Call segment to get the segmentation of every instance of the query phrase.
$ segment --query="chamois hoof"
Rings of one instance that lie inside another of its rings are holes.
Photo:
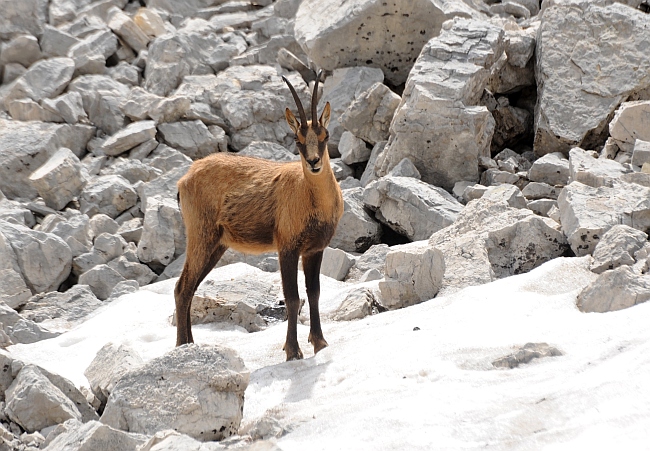
[[[291,349],[285,344],[286,345],[282,348],[286,353],[287,359],[286,357],[286,361],[297,360],[299,360],[303,359],[303,354],[299,346],[296,346],[295,349]]]
[[[310,334],[309,339],[308,337],[308,342],[312,344],[314,348],[314,354],[316,354],[317,353],[323,349],[328,346],[328,344],[326,340],[321,336],[322,337],[314,337]]]

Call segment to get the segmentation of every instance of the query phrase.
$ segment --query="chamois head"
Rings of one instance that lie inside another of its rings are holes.
[[[327,152],[327,144],[329,137],[329,133],[327,129],[330,118],[330,104],[327,102],[319,119],[317,121],[318,85],[322,72],[318,74],[315,81],[311,104],[312,121],[308,121],[301,102],[294,88],[288,80],[283,76],[282,78],[288,86],[296,103],[300,118],[300,122],[295,116],[288,107],[284,114],[290,127],[296,136],[296,144],[299,150],[303,165],[307,171],[313,174],[319,174],[323,166],[323,159]]]

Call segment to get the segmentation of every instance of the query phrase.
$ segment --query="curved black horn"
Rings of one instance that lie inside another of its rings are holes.
[[[288,80],[283,75],[282,78],[289,88],[291,92],[298,109],[299,114],[302,128],[307,126],[307,120],[306,115],[301,102],[294,88]]]
[[[314,88],[311,103],[312,120],[312,124],[317,124],[317,115],[318,93],[318,86],[320,79],[322,75],[322,69],[317,75],[314,84]]]

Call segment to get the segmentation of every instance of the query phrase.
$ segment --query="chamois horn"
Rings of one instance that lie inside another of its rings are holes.
[[[301,123],[301,127],[307,127],[307,118],[301,102],[294,88],[291,84],[286,77],[282,76],[283,81],[287,84],[291,92],[298,109],[299,114]]]
[[[312,124],[313,127],[317,123],[317,115],[318,93],[318,87],[319,81],[322,75],[322,69],[317,75],[315,80],[314,85],[313,93],[311,102]]]

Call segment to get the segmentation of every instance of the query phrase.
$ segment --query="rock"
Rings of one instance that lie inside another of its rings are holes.
[[[221,451],[225,448],[221,443],[215,442],[200,442],[187,435],[181,434],[173,430],[168,429],[155,434],[137,451],[173,451],[188,450],[211,451]],[[254,451],[260,442],[256,442],[250,447],[246,447],[250,451]],[[272,446],[268,448],[260,448],[260,451],[278,451]]]
[[[350,269],[345,281],[352,282],[360,281],[363,276],[371,271],[374,273],[378,272],[380,276],[377,278],[382,278],[384,274],[386,256],[390,250],[389,246],[385,244],[378,244],[372,246],[360,256],[356,258],[353,265]]]
[[[639,275],[633,272],[631,267],[624,265],[612,270],[605,271],[593,282],[582,290],[577,299],[577,308],[583,312],[597,312],[601,313],[625,309],[644,302],[650,299],[650,275]]]
[[[385,280],[378,282],[382,297],[382,305],[391,310],[407,307],[430,299],[435,297],[442,285],[445,268],[445,260],[441,251],[434,247],[430,247],[426,240],[395,246],[386,255],[386,271]]]
[[[12,308],[1,302],[0,303],[0,328],[11,342],[13,344],[23,343],[28,344],[55,337],[59,335],[59,333],[49,331],[32,321],[21,316]]]
[[[67,56],[74,60],[75,72],[78,75],[91,74],[102,74],[105,70],[105,61],[118,50],[118,38],[108,29],[102,28],[86,36],[81,40],[70,48]]]
[[[647,241],[648,235],[641,231],[625,225],[613,225],[602,237],[596,246],[593,253],[594,260],[589,268],[594,272],[599,274],[607,270],[614,269],[620,266],[626,265],[631,266],[635,264],[634,254],[643,247]]]
[[[79,278],[79,284],[88,285],[97,298],[101,300],[105,300],[109,298],[114,287],[119,283],[125,280],[125,278],[111,267],[105,264],[101,264],[95,266],[82,274]]]
[[[136,160],[142,160],[146,159],[150,155],[153,150],[157,148],[159,144],[157,140],[151,139],[135,147],[129,151],[129,158]]]
[[[596,158],[589,152],[579,148],[572,148],[569,153],[569,161],[570,181],[575,181],[597,188],[601,186],[612,186],[613,182],[621,177],[621,175],[632,171],[614,160]]]
[[[277,253],[273,252],[256,255],[252,254],[245,254],[229,249],[224,254],[215,267],[220,267],[235,263],[242,262],[266,272],[275,272],[279,270],[279,262]]]
[[[348,130],[354,135],[373,145],[381,141],[387,141],[389,137],[389,126],[401,99],[398,95],[392,92],[387,86],[382,83],[376,83],[354,100],[341,116],[340,121],[344,129]]]
[[[492,365],[497,368],[503,368],[512,369],[531,362],[532,360],[541,358],[550,357],[561,356],[564,354],[556,348],[548,345],[547,343],[527,343],[515,352],[509,355],[499,358],[492,362]]]
[[[43,33],[40,42],[41,51],[45,57],[65,57],[68,53],[70,48],[79,42],[80,40],[65,31],[50,25],[45,25]]]
[[[167,199],[172,199],[177,205],[177,182],[187,171],[189,167],[185,160],[171,158],[169,162],[176,164],[176,168],[169,171],[149,182],[139,186],[138,190],[141,201],[141,211],[146,212],[150,198],[154,196],[160,196]],[[152,161],[152,166],[156,163]]]
[[[623,102],[617,110],[613,118],[609,124],[609,132],[615,143],[622,149],[632,147],[637,139],[645,141],[650,141],[650,132],[647,127],[647,118],[650,113],[650,100],[641,101]]]
[[[360,181],[350,176],[343,180],[339,181],[339,185],[341,189],[341,190],[354,188],[358,188],[362,187]]]
[[[371,245],[380,243],[381,227],[364,209],[363,202],[363,188],[356,188],[343,191],[344,211],[342,218],[340,220],[335,233],[329,245],[333,248],[341,249],[347,252],[363,252],[368,249]]]
[[[354,175],[354,171],[351,167],[346,164],[339,158],[332,158],[330,161],[330,165],[337,181],[343,180]]]
[[[81,96],[78,92],[70,92],[51,99],[44,99],[41,101],[43,108],[54,114],[59,115],[67,124],[75,124],[79,122],[87,122],[88,118],[87,114],[83,108],[83,100]]]
[[[111,394],[101,419],[104,424],[121,429],[150,435],[162,430],[171,428],[202,441],[219,440],[237,433],[242,416],[244,393],[249,381],[249,373],[241,359],[234,350],[223,347],[190,344],[176,348],[163,356],[152,360],[122,377]]]
[[[19,64],[15,63],[9,63],[4,66],[3,72],[0,72],[1,77],[0,78],[4,84],[8,85],[20,77],[25,73],[27,69],[23,66]],[[2,96],[6,95],[6,90],[5,92]],[[4,104],[3,101],[0,106]]]
[[[557,199],[560,190],[546,183],[540,182],[530,182],[523,188],[522,193],[525,198],[529,200],[548,199]]]
[[[66,280],[71,270],[72,257],[70,248],[62,239],[55,235],[32,230],[24,226],[0,221],[0,232],[13,250],[24,281],[33,293],[56,290],[62,282]]]
[[[224,136],[220,138],[216,136],[199,120],[188,121],[169,123],[163,123],[158,125],[158,129],[166,143],[172,147],[179,149],[182,153],[193,159],[199,159],[219,151],[223,152],[227,151],[227,141]]]
[[[528,172],[529,181],[546,183],[550,185],[565,185],[569,183],[570,174],[569,161],[562,153],[557,152],[546,154],[535,161]]]
[[[2,232],[0,234],[0,277],[3,282],[0,286],[0,301],[5,303],[12,308],[16,308],[24,303],[31,295],[31,291],[27,286],[21,272],[16,255],[9,241]]]
[[[109,13],[111,18],[108,22],[108,27],[112,30],[130,46],[136,53],[146,49],[150,39],[138,25],[126,14],[117,8],[112,8]]]
[[[165,267],[185,251],[185,233],[181,215],[176,199],[170,199],[157,195],[147,199],[142,236],[138,244],[137,255],[141,262]]]
[[[527,202],[527,208],[534,212],[536,214],[541,216],[550,217],[550,214],[553,209],[557,209],[557,201],[552,199],[538,199]]]
[[[361,319],[372,314],[373,306],[377,302],[371,290],[367,288],[359,287],[350,291],[337,309],[332,315],[332,319],[336,321],[348,321],[356,319]]]
[[[90,384],[91,389],[93,393],[101,402],[104,407],[107,400],[117,383],[126,373],[139,367],[143,364],[143,360],[136,350],[125,344],[119,345],[109,342],[100,349],[84,373]]]
[[[48,13],[48,0],[30,0],[17,4],[9,0],[3,0],[0,7],[4,13],[0,17],[0,39],[4,41],[10,39],[15,36],[25,34],[30,34],[34,36],[40,36],[47,21]]]
[[[388,175],[395,177],[409,177],[414,178],[419,180],[421,177],[420,173],[410,159],[405,158],[399,163],[390,171]]]
[[[176,95],[160,99],[159,101],[154,103],[147,114],[158,124],[166,122],[174,122],[180,119],[189,111],[191,104],[190,100],[185,97]]]
[[[526,201],[521,191],[515,185],[502,184],[504,185],[491,186],[486,190],[482,197],[484,199],[499,202],[506,202],[510,207],[517,208],[527,208]]]
[[[139,8],[133,18],[134,21],[145,34],[150,37],[159,37],[167,32],[164,22],[156,10],[147,8]]]
[[[509,146],[515,146],[524,140],[528,135],[533,123],[532,116],[527,110],[510,105],[508,97],[502,96],[496,100],[496,107],[492,109],[488,108],[492,114],[495,120],[495,128],[491,146],[491,150],[499,150]]]
[[[8,100],[6,106],[9,113],[13,119],[23,121],[61,122],[64,120],[57,114],[43,108],[42,106],[30,99],[18,99],[16,100]]]
[[[135,87],[130,90],[129,94],[125,97],[120,106],[121,111],[132,120],[137,121],[143,121],[149,117],[149,113],[153,108],[156,103],[163,99],[163,97],[150,93],[139,87]]]
[[[323,257],[321,265],[321,274],[339,281],[344,280],[347,275],[349,270],[354,263],[354,257],[347,253],[339,249],[335,249],[328,247],[323,250]]]
[[[19,35],[3,45],[0,54],[0,64],[17,63],[27,68],[42,57],[41,51],[37,38],[31,35]]]
[[[7,405],[5,410],[8,417],[28,432],[32,432],[61,423],[69,419],[82,420],[82,416],[75,404],[41,372],[39,368],[33,365],[25,365],[20,371],[11,385],[6,392]]]
[[[148,182],[159,176],[163,172],[160,170],[152,167],[136,159],[126,159],[119,157],[112,161],[110,166],[104,168],[100,171],[100,175],[117,175],[121,176],[133,184],[140,182]]]
[[[93,250],[106,261],[109,261],[122,255],[127,243],[125,241],[120,235],[103,233],[96,237],[95,237]]]
[[[21,310],[21,314],[27,319],[46,327],[50,330],[56,332],[65,332],[81,322],[86,316],[98,308],[103,304],[94,294],[87,285],[77,285],[72,287],[63,293],[56,291],[38,294],[30,298]]]
[[[127,242],[132,242],[136,244],[140,241],[142,235],[143,227],[143,218],[133,218],[133,219],[126,221],[119,226],[117,233],[123,237]]]
[[[90,220],[90,225],[92,232],[92,237],[97,237],[103,233],[107,233],[112,235],[116,234],[120,226],[113,219],[106,215],[101,213],[93,216]]]
[[[381,157],[379,175],[384,175],[405,157],[410,158],[421,173],[423,181],[450,190],[458,180],[479,181],[479,158],[489,157],[489,150],[495,126],[494,118],[485,106],[478,106],[492,68],[504,50],[504,37],[501,29],[487,23],[456,18],[446,25],[439,37],[432,39],[424,46],[406,83],[400,104],[391,123],[389,142]]]
[[[103,213],[112,218],[114,218],[124,211],[136,205],[138,195],[130,183],[125,179],[118,175],[107,175],[96,177],[88,182],[83,190],[79,199],[80,207],[80,211],[87,214],[91,217],[99,213]]]
[[[128,261],[125,257],[119,257],[108,263],[108,266],[115,270],[117,272],[124,278],[128,280],[132,280],[137,282],[140,287],[148,284],[157,277],[156,275],[148,266],[135,262]]]
[[[343,114],[357,98],[361,97],[367,90],[375,84],[383,81],[384,76],[381,70],[367,67],[350,67],[333,70],[332,76],[326,78],[323,84],[323,93],[319,100],[318,107],[319,112],[323,110],[326,102],[330,102],[331,108],[331,118],[328,129],[330,135],[328,146],[331,155],[336,154],[341,136],[344,130],[340,122]],[[303,103],[306,105],[310,103]]]
[[[368,161],[372,149],[368,149],[365,143],[362,139],[356,137],[351,133],[347,131],[344,131],[341,136],[338,149],[341,154],[341,160],[348,165]]]
[[[579,182],[573,182],[562,190],[558,198],[558,205],[563,232],[567,237],[572,250],[578,256],[591,254],[605,232],[615,225],[620,224],[627,225],[639,230],[648,230],[650,226],[650,188],[619,182],[614,183],[613,187],[602,186],[598,188],[590,187]]]
[[[120,431],[96,421],[91,421],[84,423],[71,419],[60,425],[49,435],[56,435],[51,440],[48,434],[47,441],[47,446],[42,448],[49,451],[64,450],[87,451],[104,449],[121,450],[135,450],[146,442],[147,437],[140,434],[131,433]]]
[[[135,86],[139,86],[141,80],[141,76],[140,72],[138,68],[122,60],[117,66],[109,67],[106,73],[112,77],[115,80],[126,85]]]
[[[139,283],[135,280],[125,280],[115,285],[108,299],[109,302],[118,298],[124,295],[134,293],[139,290]]]
[[[457,215],[463,208],[460,203],[443,189],[433,186],[411,177],[386,176],[368,185],[365,189],[363,195],[364,204],[376,211],[378,219],[399,233],[415,241],[427,239],[435,232],[453,223]]]
[[[61,148],[28,178],[30,180],[39,194],[44,200],[47,206],[56,210],[62,210],[70,201],[79,196],[86,181],[82,173],[82,167],[80,162],[76,155],[69,149]]]
[[[295,17],[295,31],[296,39],[309,57],[317,66],[327,70],[363,64],[380,68],[393,85],[399,85],[405,81],[418,54],[427,41],[440,33],[443,22],[456,16],[471,17],[478,14],[461,1],[443,2],[396,2],[390,3],[373,0],[366,0],[353,4],[340,0],[333,1],[323,4],[313,0],[306,0],[301,3]]]
[[[67,210],[76,213],[68,215],[65,219],[58,215],[48,215],[42,222],[40,231],[53,234],[63,239],[70,248],[73,257],[75,257],[89,251],[92,245],[89,219],[86,215],[77,213],[77,210]]]
[[[637,139],[634,144],[632,160],[632,164],[636,166],[642,166],[645,164],[650,162],[650,142]]]
[[[156,128],[153,121],[141,121],[132,123],[107,139],[102,147],[102,151],[107,155],[112,156],[116,156],[141,144],[151,139],[155,138],[156,132]]]
[[[537,156],[559,151],[565,153],[576,146],[586,149],[597,147],[605,141],[608,121],[620,103],[634,93],[647,88],[650,84],[646,76],[634,68],[650,65],[650,55],[642,49],[650,45],[650,39],[645,31],[650,24],[650,17],[640,11],[615,2],[608,4],[577,1],[549,5],[544,11],[538,35],[536,53],[536,77],[538,84],[538,98],[535,113],[535,134],[534,149]],[[605,29],[616,30],[606,45],[593,38]],[[568,106],[564,100],[573,99]]]
[[[507,184],[514,185],[519,182],[519,176],[510,172],[500,170],[496,169],[488,169],[481,174],[480,183],[483,185],[488,187],[503,184]]]
[[[379,178],[377,174],[377,169],[376,164],[379,157],[385,148],[386,144],[386,141],[381,141],[374,145],[369,158],[368,162],[364,171],[360,179],[361,185],[365,187],[371,182]]]
[[[516,2],[506,0],[501,3],[492,5],[490,7],[490,13],[497,15],[511,15],[515,17],[515,18],[528,19],[530,18],[530,13],[529,9],[522,5]]]
[[[298,156],[293,154],[280,145],[272,142],[261,142],[255,141],[250,144],[240,151],[237,154],[277,161],[294,161],[300,158]]]

